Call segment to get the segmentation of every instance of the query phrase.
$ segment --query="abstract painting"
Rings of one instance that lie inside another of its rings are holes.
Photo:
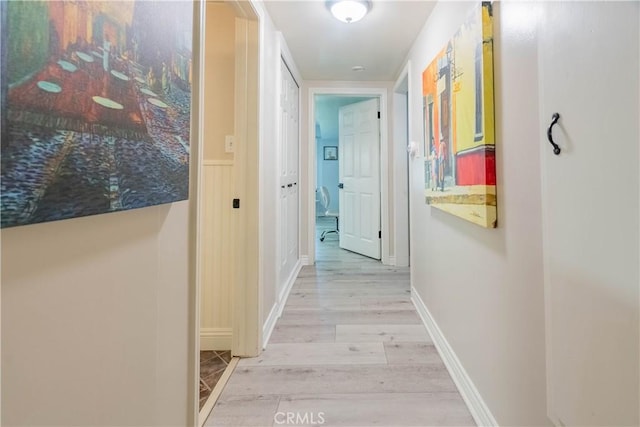
[[[483,2],[476,7],[465,22],[426,68],[422,76],[425,147],[425,195],[427,204],[487,228],[495,228],[497,224],[493,74],[493,27],[492,7],[490,3]]]
[[[0,196],[1,227],[9,227],[138,208],[188,199],[192,68],[193,1],[96,1],[92,0],[52,1],[2,1],[1,111],[2,115]]]

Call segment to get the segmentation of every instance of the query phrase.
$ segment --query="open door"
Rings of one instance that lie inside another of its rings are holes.
[[[377,98],[341,107],[339,111],[339,189],[340,247],[376,259],[381,259],[380,166],[380,137],[379,112],[379,100]]]

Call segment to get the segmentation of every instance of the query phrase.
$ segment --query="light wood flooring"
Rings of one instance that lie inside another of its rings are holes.
[[[205,425],[210,426],[255,426],[302,425],[345,426],[466,426],[475,425],[471,416],[421,322],[410,300],[409,269],[385,266],[379,262],[338,248],[338,236],[330,233],[324,242],[317,241],[317,265],[303,268],[293,287],[282,316],[278,321],[267,347],[259,357],[241,360],[231,377]],[[324,221],[319,224],[317,234],[333,223]]]

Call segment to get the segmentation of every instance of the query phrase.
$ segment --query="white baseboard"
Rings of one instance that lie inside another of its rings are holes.
[[[396,255],[394,265],[400,267],[408,267],[409,265],[409,258],[406,256],[400,256]]]
[[[273,305],[271,310],[263,326],[263,332],[262,349],[265,349],[269,340],[274,329],[279,316],[278,315],[279,305],[277,303]]]
[[[278,318],[282,315],[282,313],[285,305],[291,290],[301,270],[303,264],[301,260],[298,260],[291,273],[284,287],[279,296],[278,303],[279,301]]]
[[[395,266],[396,264],[396,257],[394,256],[389,256],[387,259],[387,264],[391,266]]]
[[[304,255],[300,257],[300,262],[302,266],[309,265],[310,265],[309,255]]]
[[[301,257],[297,262],[292,271],[276,302],[272,308],[263,327],[263,339],[262,344],[263,350],[267,345],[277,321],[281,316],[290,292],[303,265]]]
[[[443,361],[470,411],[475,421],[478,426],[499,426],[488,407],[458,358],[430,313],[428,309],[416,291],[412,286],[411,293],[411,299]]]
[[[217,350],[222,351],[231,349],[231,345],[233,332],[231,328],[200,328],[200,350]]]

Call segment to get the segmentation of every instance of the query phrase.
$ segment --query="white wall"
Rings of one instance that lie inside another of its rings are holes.
[[[33,426],[194,425],[197,415],[196,288],[195,233],[196,199],[127,211],[5,229],[0,231],[1,253],[1,327],[2,365],[1,392],[2,426]],[[197,194],[200,150],[199,108],[192,109],[190,194]],[[196,7],[194,24],[193,105],[200,106],[199,83],[200,10]]]
[[[410,166],[412,284],[432,315],[494,416],[500,425],[547,425],[545,385],[544,287],[542,273],[540,154],[537,76],[537,43],[535,23],[531,24],[533,3],[494,2],[495,43],[494,48],[498,194],[498,229],[486,229],[429,207],[424,198],[424,157],[412,159]],[[421,72],[464,21],[474,3],[439,2],[410,52],[412,88],[409,101],[412,117],[409,139],[423,142]]]
[[[174,204],[2,230],[2,425],[12,426],[187,425],[188,404],[189,295],[192,290],[188,280],[188,201]]]
[[[207,0],[206,5],[206,37],[204,53],[204,60],[205,72],[203,89],[204,93],[205,119],[204,124],[203,159],[208,160],[234,160],[234,155],[225,151],[225,136],[234,134],[234,120],[235,61],[236,50],[235,41],[235,23],[236,11],[227,3]]]

